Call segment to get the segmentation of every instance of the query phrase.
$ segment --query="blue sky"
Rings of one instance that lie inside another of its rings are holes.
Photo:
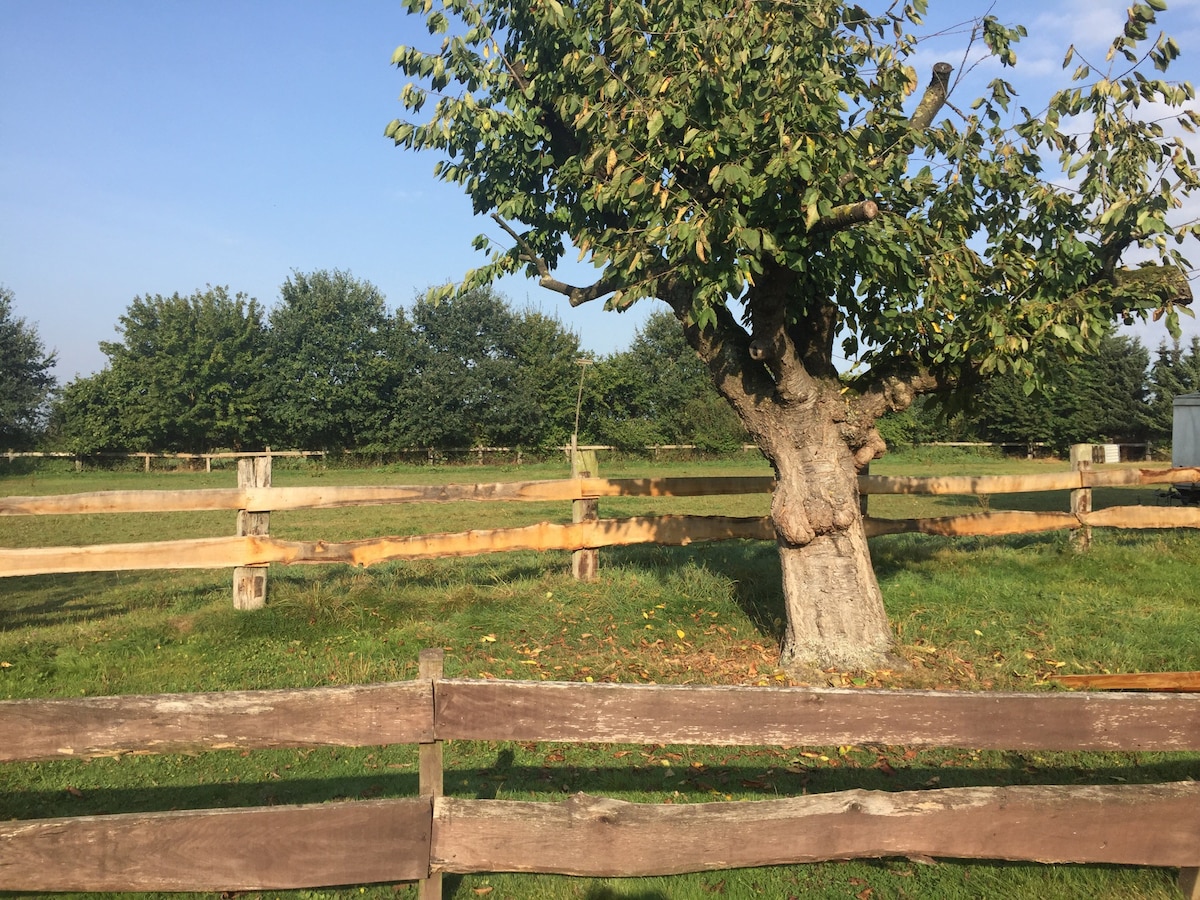
[[[469,246],[473,235],[496,228],[471,216],[469,200],[431,175],[436,157],[399,151],[382,134],[387,122],[402,114],[397,98],[405,78],[388,65],[397,44],[431,45],[420,21],[405,14],[399,0],[357,0],[347,3],[282,0],[169,2],[158,0],[0,0],[0,282],[15,291],[17,314],[36,326],[45,344],[58,352],[60,382],[97,370],[105,361],[97,342],[114,338],[118,318],[136,295],[187,293],[222,283],[272,305],[290,271],[340,268],[380,286],[392,306],[409,304],[426,287],[453,279],[482,260]],[[1068,43],[1102,53],[1124,18],[1125,0],[1008,0],[996,6],[998,15],[1031,28],[1014,81],[1024,101],[1065,80],[1059,67]],[[515,277],[498,286],[515,303],[558,315],[588,349],[605,354],[625,347],[652,306],[648,301],[626,314],[606,313],[596,304],[573,310],[557,295]],[[1175,0],[1161,23],[1185,48],[1173,77],[1200,82],[1200,0]],[[930,19],[947,25],[988,8],[955,0],[930,0]],[[966,36],[953,33],[930,45],[929,56],[959,63]],[[995,71],[977,68],[954,96],[966,104]],[[1166,336],[1157,326],[1141,335],[1152,347]]]

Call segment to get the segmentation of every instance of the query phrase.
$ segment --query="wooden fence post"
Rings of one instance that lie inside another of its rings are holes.
[[[235,567],[233,579],[233,601],[235,609],[244,610],[260,609],[265,605],[267,574],[267,565]],[[271,487],[271,456],[237,459],[238,488]],[[237,537],[269,535],[269,512],[252,512],[241,508],[237,515]]]
[[[1087,486],[1070,491],[1070,513],[1076,517],[1092,512],[1092,490]],[[1092,450],[1091,444],[1073,444],[1070,450],[1071,467],[1074,472],[1085,473],[1091,470]],[[1091,537],[1091,527],[1086,525],[1082,525],[1074,531],[1073,539],[1076,549],[1083,551],[1090,547]]]
[[[419,746],[419,794],[423,797],[429,797],[434,805],[444,792],[443,767],[443,746],[436,733],[436,717],[434,717],[434,736],[430,742],[421,742]],[[444,651],[440,648],[420,650],[418,678],[434,681],[434,691],[436,697],[436,681],[443,677]],[[430,870],[426,878],[419,883],[419,900],[442,900],[442,872]],[[435,814],[433,828],[438,827]]]
[[[597,575],[598,565],[598,549],[583,549],[572,552],[572,574],[575,580],[584,581],[594,581]],[[571,473],[573,478],[598,477],[598,464],[595,450],[581,451],[573,447]],[[572,502],[572,523],[596,521],[599,519],[597,499],[581,499]]]

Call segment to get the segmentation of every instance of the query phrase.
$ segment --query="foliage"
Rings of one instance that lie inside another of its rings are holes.
[[[12,291],[0,284],[0,446],[10,449],[24,449],[32,445],[42,429],[47,403],[57,382],[51,371],[55,364],[55,353],[47,353],[35,327],[16,317],[14,310],[15,297]]]
[[[261,375],[264,335],[261,306],[241,293],[231,297],[225,287],[212,287],[187,297],[137,296],[119,320],[120,340],[99,345],[108,358],[106,369],[67,388],[55,412],[61,441],[75,452],[107,450],[159,450],[200,452],[257,443],[263,430],[262,413],[265,396]]]
[[[1146,371],[1149,361],[1148,353],[1136,338],[1108,336],[1101,340],[1099,351],[1070,364],[1063,362],[1047,368],[1040,388],[1027,396],[1020,378],[1012,374],[990,378],[980,389],[968,418],[982,438],[995,442],[1047,443],[1060,453],[1076,442],[1141,442],[1148,433]]]
[[[398,146],[440,153],[436,174],[468,192],[478,213],[492,213],[510,237],[506,247],[480,237],[491,258],[463,280],[470,288],[522,270],[577,304],[604,297],[618,309],[643,297],[662,297],[699,327],[718,327],[728,298],[739,298],[756,332],[783,327],[809,375],[827,375],[835,328],[846,335],[846,352],[873,372],[867,386],[914,359],[947,381],[964,372],[1016,371],[1029,384],[1040,359],[1095,349],[1113,317],[1164,313],[1173,325],[1187,263],[1168,241],[1200,233],[1197,225],[1174,226],[1167,213],[1198,184],[1191,149],[1136,110],[1151,102],[1189,129],[1200,119],[1187,107],[1193,88],[1142,74],[1146,64],[1165,71],[1180,49],[1165,35],[1144,48],[1162,2],[1136,4],[1103,69],[1084,60],[1040,116],[1012,103],[1012,86],[997,78],[961,122],[934,120],[948,89],[949,67],[940,68],[912,115],[902,108],[918,83],[913,67],[924,0],[875,15],[856,5],[826,0],[797,13],[792,3],[747,3],[725,16],[705,0],[650,4],[625,0],[565,4],[458,0],[436,8],[422,0],[405,1],[443,41],[439,50],[399,47],[392,60],[411,79],[400,99],[413,115],[433,106],[425,122],[393,121],[386,131]],[[553,276],[569,240],[603,272],[589,287],[569,286]],[[986,16],[974,33],[1004,65],[1016,64],[1013,47],[1024,33]],[[1158,254],[1165,269],[1122,273],[1117,264],[1130,246]],[[1060,188],[1045,167],[1055,156],[1072,185]]]
[[[587,439],[624,448],[643,447],[656,444],[693,444],[705,451],[720,452],[734,449],[745,441],[745,432],[735,414],[716,392],[706,369],[670,314],[660,311],[652,314],[638,331],[628,349],[601,360],[585,395]]]
[[[555,320],[536,312],[516,313],[504,298],[489,289],[478,289],[441,302],[428,295],[418,299],[412,312],[416,341],[417,375],[401,411],[419,442],[436,447],[511,446],[538,447],[569,434],[568,415],[573,412],[579,341]]]
[[[281,285],[279,303],[270,311],[267,347],[269,356],[271,437],[278,444],[314,449],[369,448],[383,443],[394,414],[397,397],[411,371],[412,341],[407,321],[402,314],[390,315],[383,295],[369,282],[357,280],[348,272],[319,270],[308,274],[296,271]]]

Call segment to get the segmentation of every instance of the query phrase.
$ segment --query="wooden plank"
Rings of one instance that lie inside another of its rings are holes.
[[[1080,521],[1068,513],[1016,511],[994,511],[990,512],[947,517],[896,519],[866,518],[863,522],[868,537],[904,533],[921,533],[946,536],[994,535],[1019,534],[1078,528]]]
[[[1200,691],[1200,672],[1183,672],[1127,673],[1072,675],[1055,676],[1053,680],[1068,688],[1077,689],[1193,692]]]
[[[722,495],[771,492],[774,482],[772,476],[742,476],[725,478],[688,477],[612,479],[595,478],[474,484],[373,486],[341,486],[153,491],[115,491],[43,496],[0,497],[0,515],[58,515],[178,511],[227,510],[273,511],[419,502],[522,502],[567,501],[610,496],[632,496],[645,497]]]
[[[1125,468],[1093,470],[1083,473],[1070,471],[1029,475],[996,476],[863,476],[859,478],[860,492],[875,494],[995,494],[1078,489],[1086,487],[1101,487],[1200,482],[1200,468],[1190,467],[1161,469],[1135,469]]]
[[[413,743],[432,738],[433,692],[428,680],[374,685],[303,689],[65,699],[0,701],[0,761],[92,757],[131,752],[176,752],[203,749],[332,746],[370,746],[397,743]]]
[[[78,547],[0,548],[0,577],[78,572],[205,568],[222,568],[274,561],[257,544],[264,539],[228,537],[160,542],[93,545]]]
[[[433,864],[451,872],[505,871],[543,872],[596,877],[668,875],[709,870],[842,859],[911,856],[1032,861],[1047,863],[1102,863],[1153,866],[1193,866],[1200,862],[1200,783],[1152,785],[990,787],[901,792],[849,791],[777,800],[719,803],[639,804],[578,794],[560,803],[442,799],[436,802]]]
[[[545,682],[445,680],[435,688],[435,730],[442,739],[635,743],[644,744],[828,746],[860,743],[1018,750],[1200,750],[1200,696],[1169,694],[942,692],[722,686],[670,686]]]
[[[228,891],[316,887],[330,885],[416,880],[428,870],[433,805],[428,797],[224,810],[209,810],[0,822],[0,889],[26,891]]]
[[[61,515],[182,511],[237,510],[245,501],[245,494],[237,489],[224,489],[178,490],[166,491],[118,491],[90,492],[62,495],[0,497],[0,516],[29,515]]]
[[[1182,528],[1200,528],[1200,508],[1192,507],[1147,506],[1124,506],[1120,507],[1108,507],[1090,512],[1080,517],[1086,525],[1095,526],[1137,529]]]
[[[1123,506],[1106,508],[1091,512],[1080,513],[1079,517],[1066,513],[1015,511],[999,511],[947,517],[904,519],[867,518],[864,523],[868,537],[904,533],[920,533],[948,536],[1023,534],[1045,531],[1075,529],[1085,526],[1093,526],[1136,529],[1200,528],[1200,507]]]
[[[391,560],[454,557],[523,550],[564,550],[645,543],[684,545],[697,541],[736,539],[774,539],[773,527],[767,517],[660,516],[602,520],[568,525],[545,523],[515,528],[483,530],[460,533],[377,538],[343,543],[286,541],[265,537],[235,537],[75,547],[0,549],[0,577],[79,572],[233,567],[272,563],[287,564],[318,564],[339,563],[364,566]]]
[[[1009,476],[1005,475],[985,476],[890,476],[868,475],[859,478],[860,492],[871,494],[923,494],[936,495],[959,494],[998,494],[1041,491],[1068,490],[1081,487],[1078,473],[1065,472]]]

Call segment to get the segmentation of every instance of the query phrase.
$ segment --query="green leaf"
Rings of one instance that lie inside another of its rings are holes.
[[[662,129],[664,122],[663,113],[659,110],[655,110],[651,115],[647,124],[647,135],[649,139],[653,140]]]

